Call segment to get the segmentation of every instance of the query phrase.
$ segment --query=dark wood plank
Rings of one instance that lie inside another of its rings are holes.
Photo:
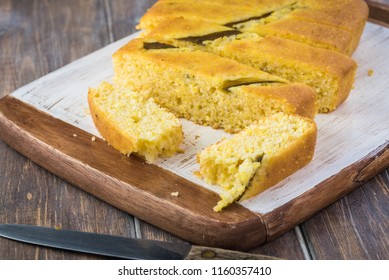
[[[303,225],[304,232],[309,244],[310,249],[315,258],[320,259],[388,259],[389,255],[389,175],[389,171],[387,169],[347,196],[341,199],[317,215],[306,221]]]
[[[292,229],[279,237],[275,239],[268,242],[267,243],[252,250],[249,252],[271,256],[277,258],[289,260],[301,260],[309,258],[309,256],[305,256],[304,251],[308,249],[303,242],[299,238],[296,233],[296,229]]]
[[[94,198],[62,180],[28,160],[0,141],[0,154],[7,164],[0,165],[0,180],[1,184],[0,193],[1,200],[0,215],[1,223],[18,223],[39,225],[112,234],[127,236],[133,234],[133,225],[129,223],[128,215],[105,203]],[[48,250],[43,248],[7,240],[0,239],[0,259],[37,259],[90,258],[91,256],[80,254],[71,254],[58,250]]]
[[[1,37],[0,44],[2,52],[1,60],[2,73],[6,73],[5,79],[1,79],[0,83],[1,97],[13,90],[89,53],[104,46],[109,43],[103,4],[101,0],[73,1],[62,1],[58,0],[50,1],[36,1],[23,0],[19,1],[5,0],[0,3],[1,10],[6,12],[1,15]]]
[[[308,248],[305,248],[305,244],[301,244],[299,238],[297,237],[296,230],[292,230],[287,232],[281,236],[265,244],[248,251],[249,252],[255,254],[260,254],[282,259],[295,260],[299,260],[306,259],[303,250],[308,250]],[[139,221],[139,234],[142,239],[160,240],[170,242],[186,242],[186,241],[169,233],[159,229],[152,225],[143,221]]]
[[[373,1],[369,0],[366,0],[367,5],[368,3],[369,9],[369,20],[372,22],[383,25],[389,27],[389,1],[387,0],[377,0]]]
[[[106,45],[109,41],[103,2],[95,0],[77,1],[35,1],[25,0],[17,1],[5,0],[0,2],[1,15],[0,20],[0,47],[2,54],[0,58],[0,72],[3,76],[0,80],[0,96],[4,96],[20,86],[36,79],[72,61]],[[0,223],[26,223],[105,233],[127,236],[135,236],[133,220],[125,213],[89,195],[41,168],[0,141]],[[0,259],[87,259],[96,257],[91,255],[71,253],[58,250],[52,250],[11,241],[0,238]]]
[[[139,236],[143,239],[157,240],[171,242],[187,242],[187,241],[172,234],[168,232],[162,230],[144,221],[140,220],[139,219],[139,223],[137,223],[137,228]]]
[[[113,1],[105,0],[108,6],[109,16],[111,23],[112,38],[115,41],[131,34],[137,31],[136,26],[138,24],[141,17],[157,0],[117,0]]]
[[[263,215],[264,222],[268,231],[268,239],[272,239],[278,236],[287,230],[301,223],[321,209],[327,206],[349,193],[368,180],[389,166],[389,141],[386,141],[385,143],[355,163],[350,165],[331,177],[323,181],[298,197],[285,203],[277,209]]]
[[[301,260],[306,258],[302,249],[306,250],[305,245],[300,243],[299,239],[296,234],[296,230],[292,230],[279,237],[265,244],[253,249],[247,252],[254,254],[260,254],[282,259],[295,260]],[[140,221],[139,229],[141,238],[146,239],[159,240],[171,242],[186,242],[186,241],[160,229],[144,221]]]

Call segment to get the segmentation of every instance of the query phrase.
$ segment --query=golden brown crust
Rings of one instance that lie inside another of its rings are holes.
[[[318,48],[314,48],[304,44],[290,40],[286,40],[273,36],[266,36],[263,40],[251,41],[247,41],[243,40],[234,42],[226,46],[227,48],[231,48],[231,51],[237,51],[241,53],[245,53],[248,57],[248,59],[252,59],[255,57],[255,53],[265,53],[282,59],[286,61],[296,61],[308,67],[314,67],[318,69],[325,69],[325,71],[335,75],[341,79],[351,70],[355,71],[357,65],[355,61],[351,58],[342,54]]]
[[[293,40],[316,47],[327,49],[350,55],[351,51],[352,37],[350,33],[344,30],[330,26],[327,26],[313,22],[306,22],[295,18],[287,17],[287,18],[264,25],[257,25],[243,30],[245,31],[254,32],[262,36],[271,35]]]
[[[173,19],[163,21],[146,35],[151,38],[170,39],[178,39],[185,38],[189,36],[201,36],[219,32],[226,31],[235,30],[232,28],[228,27],[206,20],[189,20],[183,17],[171,18]]]
[[[89,87],[88,96],[88,102],[91,115],[93,121],[97,129],[101,135],[111,146],[119,151],[124,154],[129,154],[134,152],[136,139],[135,139],[128,135],[124,134],[122,130],[117,127],[109,120],[105,111],[101,111],[94,98],[94,95],[98,94],[97,90]]]
[[[207,1],[170,1],[166,0],[157,2],[141,19],[139,28],[149,32],[164,21],[171,20],[177,17],[194,20],[210,21],[222,25],[230,26],[234,23],[242,22],[267,16],[272,12],[277,12],[285,8],[290,10],[280,15],[279,19],[259,26],[251,30],[262,34],[270,34],[303,42],[319,47],[336,50],[344,54],[351,55],[358,45],[368,14],[368,8],[365,2],[361,0],[347,0],[343,1],[337,0],[326,1],[314,0],[286,1],[240,1],[236,2],[227,0]]]
[[[281,67],[296,67],[310,71],[317,71],[329,75],[335,80],[337,88],[333,99],[332,107],[327,109],[331,111],[337,108],[348,96],[353,86],[357,64],[353,59],[345,55],[331,51],[319,48],[315,48],[304,44],[272,36],[269,36],[261,40],[254,41],[246,40],[235,41],[225,45],[225,51],[234,55],[236,60],[257,67],[256,63],[268,65],[273,61]]]
[[[116,52],[114,53],[113,58],[117,65],[126,60],[127,55],[134,57],[142,57],[159,64],[169,65],[173,67],[183,69],[189,73],[193,73],[197,75],[203,75],[214,81],[216,86],[222,86],[225,81],[232,81],[241,79],[266,82],[267,81],[287,82],[285,79],[272,75],[237,62],[231,59],[226,58],[210,53],[195,50],[165,49],[150,50],[148,51],[143,48],[143,43],[149,41],[142,39],[136,39],[131,41]],[[121,71],[118,68],[116,72]]]
[[[222,25],[249,19],[247,18],[257,17],[267,13],[281,8],[294,3],[294,0],[258,1],[234,1],[230,0],[226,1],[172,1],[167,0],[163,1],[159,1],[150,8],[140,20],[140,24],[136,28],[149,31],[159,24],[163,21],[172,19],[176,17],[183,17],[189,19],[198,19],[211,21]]]
[[[323,25],[327,25],[348,31],[352,36],[350,46],[349,55],[354,52],[358,45],[366,22],[368,17],[369,10],[367,4],[362,0],[350,0],[346,1],[330,1],[336,3],[329,4],[328,1],[321,1],[326,5],[314,5],[309,9],[297,10],[291,13],[291,17],[298,18],[307,21],[312,21]],[[318,1],[310,1],[314,3]]]
[[[251,182],[250,186],[246,190],[240,200],[242,201],[258,194],[273,186],[303,167],[310,163],[313,157],[316,143],[317,133],[317,129],[315,123],[311,120],[313,129],[278,153],[270,156],[265,154],[261,162],[261,166],[257,171]]]
[[[310,87],[303,84],[297,83],[290,83],[282,85],[270,87],[255,87],[245,86],[241,87],[241,90],[247,92],[260,95],[266,95],[270,98],[274,98],[278,97],[286,103],[290,104],[294,109],[293,113],[307,118],[314,119],[317,110],[315,105],[316,97],[315,91]]]

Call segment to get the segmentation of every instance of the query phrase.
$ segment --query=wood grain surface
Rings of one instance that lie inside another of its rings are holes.
[[[17,1],[3,0],[0,4],[0,72],[4,78],[0,80],[0,96],[4,96],[21,86],[110,43],[133,32],[140,17],[155,1],[107,1],[100,0],[72,1],[35,1],[21,0]],[[21,223],[41,225],[135,237],[181,242],[182,240],[123,212],[95,198],[53,175],[16,152],[4,143],[0,141],[0,223]],[[388,170],[385,170],[359,188],[287,233],[251,252],[289,259],[389,259],[389,241],[388,230],[389,205],[388,201],[389,183]],[[0,239],[0,259],[94,259],[99,257],[43,248]]]

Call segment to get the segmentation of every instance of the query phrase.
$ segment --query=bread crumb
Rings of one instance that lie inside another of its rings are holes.
[[[91,141],[96,141],[96,137],[94,136],[92,136],[91,139]]]
[[[77,137],[77,134],[73,134],[73,137]]]
[[[202,177],[199,171],[194,171],[193,174],[195,176],[201,179],[202,179]]]
[[[171,196],[175,197],[178,197],[179,196],[179,192],[173,192],[172,191]]]
[[[55,227],[54,225],[54,229],[57,230],[61,230],[61,226],[56,225]]]
[[[201,137],[199,135],[195,135],[195,140],[197,140]]]
[[[370,77],[374,74],[374,70],[373,69],[369,69],[368,72],[368,76]]]
[[[30,200],[31,200],[33,196],[32,195],[29,191],[27,194],[27,199]]]

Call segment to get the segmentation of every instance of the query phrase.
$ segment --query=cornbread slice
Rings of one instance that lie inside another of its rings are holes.
[[[230,138],[225,139],[213,145],[207,147],[197,154],[197,160],[200,166],[199,174],[206,183],[218,185],[222,188],[221,199],[214,208],[215,211],[220,211],[235,201],[249,198],[265,190],[279,182],[309,163],[313,157],[317,133],[316,125],[312,120],[295,115],[288,115],[281,113],[261,119],[257,124],[251,125],[244,130]]]
[[[171,46],[166,44],[139,39],[130,42],[116,52],[113,56],[116,83],[151,96],[160,105],[167,108],[179,117],[183,117],[200,124],[224,129],[229,132],[236,133],[263,116],[279,112],[296,113],[313,118],[315,114],[315,93],[313,89],[303,84],[290,84],[285,80],[229,59],[210,53]]]
[[[150,31],[161,22],[170,19],[181,16],[190,19],[207,19],[219,24],[225,25],[237,22],[245,21],[251,18],[256,18],[273,11],[295,3],[295,0],[249,1],[250,0],[238,1],[229,0],[225,1],[216,0],[218,1],[200,1],[194,0],[190,1],[180,0],[165,0],[163,1],[158,1],[143,15],[137,28],[146,31]]]
[[[303,9],[296,9],[289,15],[294,18],[298,18],[305,21],[310,21],[334,27],[345,30],[352,35],[352,40],[350,48],[350,53],[354,52],[358,45],[366,23],[368,18],[369,10],[365,0],[331,0],[330,3],[328,1],[308,0],[300,0],[299,2]]]
[[[97,88],[90,88],[88,94],[88,102],[92,118],[96,127],[100,133],[110,145],[122,153],[127,155],[134,153],[146,159],[146,161],[151,163],[155,161],[158,156],[166,157],[174,155],[180,149],[179,147],[183,139],[182,127],[178,119],[172,114],[161,108],[151,99],[144,98],[144,96],[126,89],[114,86],[106,82],[102,82]]]
[[[348,31],[334,27],[313,22],[301,20],[301,19],[288,16],[275,16],[271,19],[272,15],[268,17],[258,20],[254,20],[234,26],[236,28],[244,32],[252,32],[264,36],[271,35],[300,42],[306,44],[316,47],[322,48],[342,53],[342,54],[351,55],[353,51],[352,47],[353,37]]]
[[[352,87],[357,66],[356,62],[351,58],[334,51],[318,48],[294,41],[272,36],[262,37],[252,33],[241,33],[236,30],[207,21],[189,20],[182,18],[176,18],[162,23],[150,32],[146,37],[156,39],[178,47],[187,47],[204,51],[208,51],[234,60],[288,80],[292,82],[304,83],[314,88],[317,94],[318,112],[329,112],[335,110],[348,96]]]

